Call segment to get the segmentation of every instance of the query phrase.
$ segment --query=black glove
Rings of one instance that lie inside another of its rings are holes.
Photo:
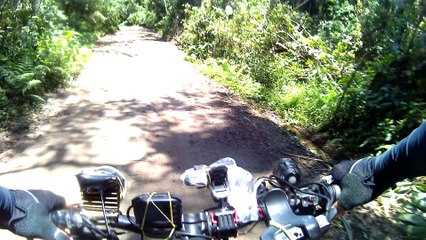
[[[357,206],[360,206],[373,200],[382,193],[388,187],[384,186],[380,186],[375,183],[373,162],[375,158],[366,158],[356,161],[343,161],[333,167],[330,173],[332,175],[334,183],[338,184],[341,189],[341,193],[338,202],[345,210],[349,210]]]
[[[38,238],[50,240],[65,240],[72,239],[54,225],[50,218],[50,212],[61,209],[65,207],[65,199],[49,191],[41,190],[10,190],[11,195],[14,207],[12,215],[9,224],[9,230],[18,235],[29,238]]]

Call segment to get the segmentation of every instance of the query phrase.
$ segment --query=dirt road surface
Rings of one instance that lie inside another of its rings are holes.
[[[67,89],[60,92],[50,102],[50,114],[29,132],[14,139],[14,145],[0,154],[0,183],[10,188],[34,188],[49,189],[64,196],[71,202],[79,201],[79,191],[74,175],[82,169],[103,165],[111,165],[123,172],[127,180],[128,190],[126,201],[121,205],[124,213],[132,197],[143,193],[169,191],[183,199],[184,211],[194,212],[213,205],[208,192],[183,186],[178,177],[187,169],[199,164],[209,164],[223,157],[233,157],[238,165],[257,175],[270,174],[272,162],[289,153],[307,155],[306,151],[274,121],[251,109],[214,82],[201,75],[188,63],[184,61],[184,54],[171,43],[162,41],[153,33],[140,27],[123,27],[116,34],[106,36],[99,40],[93,53],[78,79]],[[0,231],[0,239],[21,239],[4,231]],[[307,172],[312,167],[309,162],[299,162]],[[252,236],[247,239],[257,239]]]

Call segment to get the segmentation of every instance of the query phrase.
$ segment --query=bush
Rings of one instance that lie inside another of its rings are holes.
[[[38,103],[43,102],[43,97],[45,93],[67,84],[79,71],[80,65],[78,61],[79,49],[87,39],[92,42],[97,35],[117,30],[121,14],[120,1],[105,0],[89,1],[66,0],[60,1],[46,0],[34,1],[25,0],[17,2],[11,1],[2,3],[0,10],[0,28],[0,123],[20,114],[24,114],[33,109]]]
[[[225,59],[230,63],[241,66],[254,80],[262,85],[263,91],[261,99],[278,110],[284,115],[309,128],[318,129],[328,121],[332,115],[342,92],[344,82],[354,71],[354,66],[346,63],[354,62],[354,53],[360,45],[360,35],[355,26],[347,35],[353,40],[343,44],[338,40],[333,41],[325,37],[326,32],[332,32],[339,31],[342,24],[336,24],[336,28],[328,23],[332,20],[320,22],[319,32],[308,31],[301,23],[313,24],[314,19],[306,14],[295,11],[289,6],[278,1],[241,1],[229,3],[233,10],[233,14],[227,17],[220,1],[205,1],[200,7],[188,6],[188,16],[184,23],[184,30],[180,39],[187,51],[199,58],[204,59],[211,57]],[[345,13],[332,15],[336,18],[349,15]]]
[[[123,1],[109,0],[61,0],[59,5],[69,19],[70,26],[79,32],[86,33],[99,33],[97,34],[110,33],[116,31],[121,21],[122,14],[122,7]]]
[[[315,131],[323,132],[333,141],[347,147],[342,153],[373,152],[376,147],[398,141],[425,118],[424,80],[425,27],[423,15],[426,6],[420,1],[397,2],[384,1],[390,9],[383,8],[382,1],[342,1],[330,0],[316,4],[292,1],[294,5],[273,0],[251,1],[233,1],[205,0],[201,6],[187,5],[183,31],[179,38],[189,55],[202,60],[219,59],[222,66],[233,65],[260,85],[259,89],[253,97],[276,109],[287,121]],[[227,15],[224,8],[227,4],[233,9],[232,14]]]
[[[383,214],[390,219],[392,219],[396,226],[405,232],[410,239],[423,239],[426,233],[426,177],[419,177],[411,181],[404,181],[397,184],[397,188],[385,192],[378,200],[384,209]]]
[[[156,30],[164,39],[169,39],[177,35],[181,27],[181,22],[184,17],[184,8],[185,4],[196,5],[201,3],[197,0],[160,0],[156,1],[146,0],[132,0],[124,3],[123,5],[126,13],[123,22],[127,25],[139,25]]]

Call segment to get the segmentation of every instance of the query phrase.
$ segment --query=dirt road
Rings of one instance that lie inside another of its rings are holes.
[[[288,153],[306,155],[305,150],[275,123],[229,95],[225,89],[196,72],[191,65],[184,61],[184,54],[171,43],[162,41],[153,33],[140,27],[123,27],[118,33],[100,39],[89,61],[85,66],[79,78],[68,88],[51,100],[50,110],[52,114],[27,134],[17,139],[15,145],[0,155],[0,183],[11,188],[38,188],[49,189],[67,197],[71,201],[79,201],[79,192],[74,176],[80,169],[102,165],[111,165],[121,170],[128,181],[128,195],[122,211],[134,196],[147,192],[168,190],[182,198],[185,211],[196,211],[213,205],[208,192],[182,186],[179,177],[185,170],[197,164],[210,163],[227,156],[234,158],[240,166],[250,171],[256,176],[270,173],[272,162]],[[1,231],[0,239],[18,239]],[[311,166],[305,162],[301,162],[307,172]]]

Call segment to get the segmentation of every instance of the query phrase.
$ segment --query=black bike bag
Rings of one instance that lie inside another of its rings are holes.
[[[154,193],[148,194],[143,194],[132,199],[132,205],[137,225],[141,228],[142,232],[149,237],[158,238],[166,238],[173,233],[175,229],[181,229],[182,225],[181,219],[182,209],[181,200],[175,196],[174,196],[169,193]]]

